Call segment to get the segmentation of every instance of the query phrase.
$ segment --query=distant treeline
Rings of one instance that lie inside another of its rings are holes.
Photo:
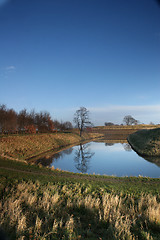
[[[50,113],[46,111],[36,112],[33,110],[29,112],[25,109],[21,110],[18,114],[14,109],[10,109],[5,106],[7,105],[0,105],[0,133],[6,134],[15,133],[37,133],[35,132],[45,133],[50,132],[67,130],[73,128],[72,123],[68,121],[64,122],[60,122],[56,120],[52,120]]]
[[[141,123],[139,122],[141,121],[137,120],[130,115],[128,115],[123,118],[123,123],[121,124],[122,126],[124,122],[124,124],[129,126],[130,125],[137,125]],[[111,126],[116,125],[114,123],[110,122],[105,122],[104,125],[107,126]]]

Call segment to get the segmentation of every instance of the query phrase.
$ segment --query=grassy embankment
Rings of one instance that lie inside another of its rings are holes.
[[[133,239],[152,239],[156,240],[160,239],[160,179],[125,177],[121,178],[81,174],[75,174],[37,166],[33,165],[29,165],[25,163],[1,158],[0,161],[0,224],[11,239],[72,239],[94,239],[106,239],[110,240],[115,239]],[[19,158],[23,160],[32,155],[26,154]],[[13,158],[20,155],[11,155]]]
[[[159,156],[160,158],[160,128],[156,128],[156,129],[145,130],[147,129],[140,130],[128,136],[128,140],[134,150],[139,154],[145,156]]]
[[[81,137],[75,132],[71,133],[61,133],[39,134],[25,135],[5,136],[1,136],[0,139],[0,156],[3,157],[7,157],[5,158],[21,161],[25,161],[31,158],[50,151],[53,150],[57,150],[61,148],[75,144],[77,144],[86,140],[88,140],[103,136],[102,134],[94,133],[84,133],[82,137]]]

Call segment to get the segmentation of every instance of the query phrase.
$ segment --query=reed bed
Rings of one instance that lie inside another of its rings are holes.
[[[43,184],[38,181],[34,182],[32,180],[11,183],[1,184],[0,215],[0,225],[10,239],[16,239],[20,240],[31,239],[41,240],[56,239],[66,239],[70,240],[83,239],[92,239],[99,240],[106,239],[110,240],[114,239],[121,240],[119,239],[135,240],[139,239],[154,240],[160,239],[160,195],[143,194],[139,197],[136,197],[132,194],[116,194],[113,192],[109,193],[102,187],[93,191],[91,185],[82,183],[75,183],[67,182],[63,184],[58,182],[54,183]]]

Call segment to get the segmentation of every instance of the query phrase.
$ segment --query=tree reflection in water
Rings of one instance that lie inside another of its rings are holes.
[[[105,145],[106,146],[113,146],[115,144],[113,143],[106,142]]]
[[[131,146],[127,143],[122,143],[123,146],[125,151],[132,151],[132,150]],[[115,143],[106,142],[105,145],[107,147],[113,146]]]
[[[123,146],[126,152],[127,151],[132,151],[132,150],[131,146],[127,143],[124,143]]]
[[[83,173],[86,173],[89,167],[89,162],[90,158],[96,153],[90,151],[89,146],[91,144],[83,144],[85,145],[80,144],[78,150],[75,151],[75,155],[74,160],[76,164],[75,167],[76,165],[77,170],[78,170]]]

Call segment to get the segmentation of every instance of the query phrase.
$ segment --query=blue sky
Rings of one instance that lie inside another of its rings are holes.
[[[96,125],[104,125],[104,122],[122,123],[124,115],[131,115],[142,122],[147,123],[151,122],[160,123],[160,11],[160,7],[155,0],[43,0],[0,0],[0,84],[1,88],[0,95],[0,104],[6,104],[8,108],[13,108],[17,111],[27,108],[29,110],[34,109],[37,111],[46,110],[50,112],[53,118],[64,121],[68,120],[72,121],[74,113],[79,107],[84,106],[90,110],[90,115],[92,122]]]

